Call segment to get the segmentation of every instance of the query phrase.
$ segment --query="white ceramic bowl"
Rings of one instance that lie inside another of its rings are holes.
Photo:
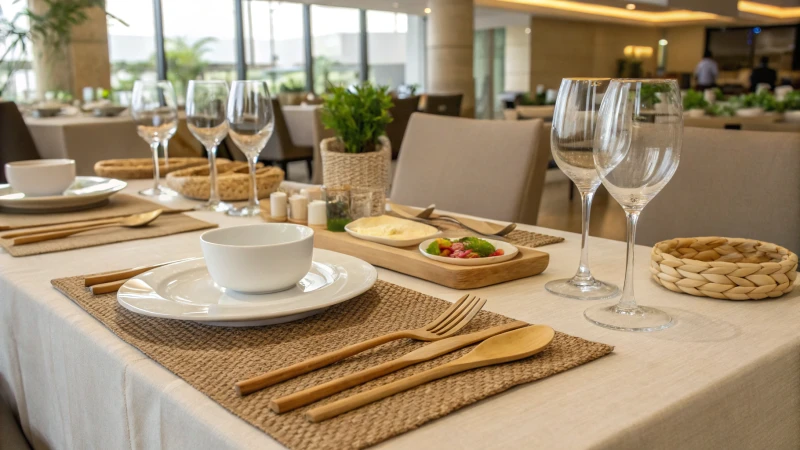
[[[685,112],[686,116],[694,118],[699,117],[703,117],[705,114],[705,110],[701,109],[690,109]]]
[[[312,262],[314,233],[312,229],[302,225],[274,223],[241,226],[212,230],[201,235],[201,247],[210,276],[219,286],[239,292],[250,294],[276,292],[291,288],[309,272]]]
[[[784,113],[784,117],[786,122],[796,123],[800,123],[800,110],[789,110]]]
[[[60,195],[74,183],[76,175],[75,161],[70,159],[43,159],[41,160],[33,160],[12,162],[5,165],[5,175],[8,182],[15,191],[21,192],[27,196],[49,196]]]
[[[753,117],[760,116],[764,114],[764,109],[759,107],[755,107],[751,108],[744,108],[736,110],[736,116],[743,117]]]

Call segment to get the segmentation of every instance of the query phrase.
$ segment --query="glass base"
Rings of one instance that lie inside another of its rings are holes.
[[[233,207],[231,204],[219,201],[215,202],[208,201],[204,203],[193,208],[198,211],[226,212],[232,209]]]
[[[232,208],[227,211],[227,214],[231,216],[244,217],[252,217],[260,215],[260,209],[259,205],[252,207],[246,206],[239,208]]]
[[[162,186],[157,187],[159,188],[151,188],[139,191],[139,195],[159,197],[161,196],[170,197],[175,197],[179,195],[176,191]]]
[[[581,300],[599,300],[611,298],[619,295],[619,290],[617,286],[591,278],[586,280],[574,277],[570,279],[561,279],[548,282],[545,286],[546,290],[556,295],[569,298]]]
[[[589,308],[583,313],[587,320],[599,326],[620,331],[647,332],[662,330],[670,327],[675,324],[672,317],[660,310],[654,308],[642,306],[638,306],[632,309],[623,309],[616,305],[598,305]]]

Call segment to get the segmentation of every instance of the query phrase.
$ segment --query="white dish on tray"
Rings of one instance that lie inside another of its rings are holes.
[[[470,258],[472,259],[444,257],[430,254],[424,250],[436,239],[429,239],[423,242],[419,246],[419,250],[422,254],[430,259],[441,262],[455,265],[466,266],[477,266],[494,264],[510,260],[516,256],[519,252],[517,247],[507,242],[492,239],[480,238],[490,243],[497,249],[501,249],[505,252],[501,256],[478,258]]]
[[[49,213],[73,211],[101,206],[106,203],[111,196],[125,188],[127,183],[120,180],[94,176],[86,177],[78,176],[73,184],[61,195],[52,196],[34,197],[25,196],[23,193],[14,191],[9,184],[0,184],[0,211],[5,212],[32,213]]]
[[[441,235],[441,231],[435,227],[425,224],[405,219],[388,216],[381,216],[377,217],[372,217],[362,218],[349,223],[345,227],[345,231],[350,235],[356,238],[364,240],[394,247],[405,247],[414,246],[428,239],[434,238]],[[401,225],[408,226],[409,222],[415,228],[428,232],[424,235],[419,237],[401,239],[363,234],[355,230],[360,223],[368,227],[389,227]]]
[[[310,272],[294,287],[288,290],[267,294],[244,294],[223,288],[215,284],[209,275],[204,258],[198,258],[158,268],[139,275],[126,282],[118,291],[117,298],[121,306],[133,312],[154,317],[202,322],[209,325],[238,327],[272,325],[301,319],[321,312],[329,307],[351,299],[365,292],[372,287],[377,279],[377,271],[373,266],[359,259],[347,255],[320,249],[314,249],[313,263]]]

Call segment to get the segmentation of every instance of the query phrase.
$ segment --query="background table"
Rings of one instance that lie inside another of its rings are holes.
[[[592,302],[564,299],[548,294],[542,287],[547,281],[572,275],[578,265],[580,236],[531,226],[519,227],[566,237],[565,242],[541,248],[551,254],[550,267],[540,276],[471,291],[488,299],[487,310],[534,323],[548,324],[560,331],[617,346],[614,354],[557,376],[513,389],[393,439],[378,447],[427,449],[464,448],[674,449],[743,448],[796,449],[800,446],[800,347],[798,290],[781,299],[753,302],[731,302],[674,294],[651,282],[647,264],[650,248],[637,246],[635,276],[639,301],[668,310],[678,321],[672,329],[648,334],[616,332],[589,324],[581,314]],[[19,412],[25,431],[37,448],[178,448],[207,449],[242,448],[281,448],[274,440],[234,416],[120,339],[50,286],[49,279],[125,268],[201,254],[198,232],[16,259],[0,253],[0,392]],[[620,284],[624,274],[624,242],[590,239],[593,274],[604,280]],[[379,278],[451,301],[461,296],[460,292],[379,268]],[[227,226],[259,222],[204,212],[192,215]],[[130,194],[150,183],[138,180],[127,189]],[[176,200],[172,206],[188,205],[190,201]]]

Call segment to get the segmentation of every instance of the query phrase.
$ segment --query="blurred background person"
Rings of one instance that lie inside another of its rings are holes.
[[[755,92],[759,84],[769,84],[770,90],[774,90],[777,79],[777,74],[776,70],[769,68],[769,58],[766,56],[761,57],[759,67],[754,68],[750,77],[750,88],[751,92]]]
[[[706,50],[703,58],[696,66],[694,73],[696,80],[696,89],[699,91],[715,87],[717,78],[719,74],[718,63],[713,59],[712,54],[709,50]]]

